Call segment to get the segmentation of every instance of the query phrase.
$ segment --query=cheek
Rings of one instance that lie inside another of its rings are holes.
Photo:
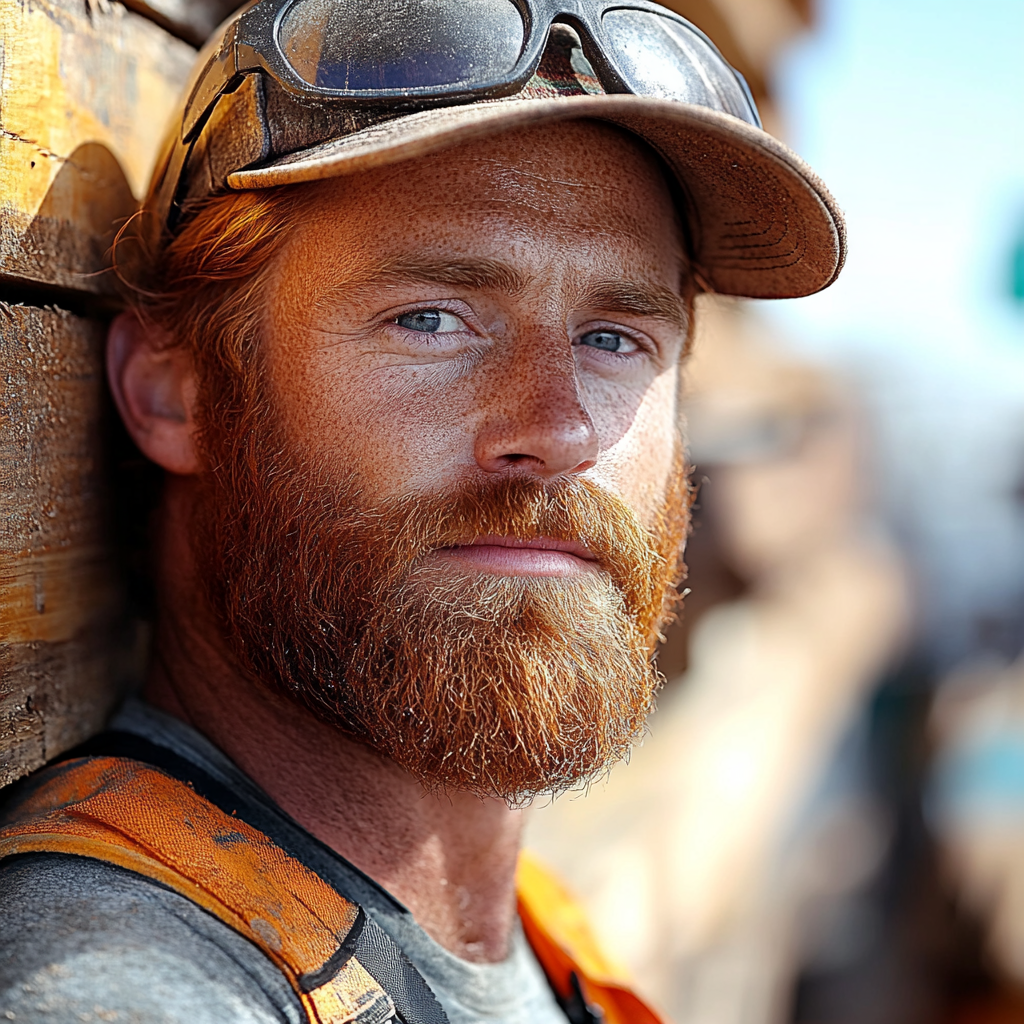
[[[660,375],[646,391],[628,428],[615,443],[606,449],[592,476],[624,499],[648,526],[660,508],[675,464],[675,453],[681,441],[677,402],[678,368]]]
[[[273,371],[274,386],[285,429],[294,445],[306,452],[313,463],[326,466],[336,473],[353,473],[379,499],[413,492],[435,490],[450,483],[473,452],[463,406],[471,401],[462,388],[430,386],[409,369],[363,368],[356,361],[340,360],[328,350],[306,359],[279,360]]]

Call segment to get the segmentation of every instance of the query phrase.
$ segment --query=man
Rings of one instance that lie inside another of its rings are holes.
[[[27,1020],[473,1022],[656,1021],[654,1014],[608,973],[554,883],[518,855],[523,809],[534,797],[580,787],[620,759],[641,731],[658,683],[650,659],[675,594],[689,506],[675,403],[698,290],[769,296],[805,294],[828,285],[842,266],[842,222],[825,190],[793,154],[761,132],[749,93],[705,37],[652,3],[421,3],[260,0],[230,22],[204,52],[155,177],[136,242],[119,249],[134,298],[109,332],[110,385],[130,437],[167,476],[155,521],[156,635],[144,702],[131,702],[104,735],[27,781],[10,801],[1,838],[0,1013]]]

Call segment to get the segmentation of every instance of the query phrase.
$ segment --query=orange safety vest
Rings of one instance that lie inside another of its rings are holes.
[[[383,1024],[396,1016],[394,1001],[345,945],[363,911],[261,832],[200,796],[191,786],[150,765],[123,757],[97,756],[69,760],[36,773],[26,791],[5,814],[6,825],[0,829],[0,859],[20,854],[44,852],[80,855],[111,863],[155,880],[193,901],[255,944],[286,975],[312,1024]],[[525,934],[557,994],[566,1001],[581,997],[590,1008],[598,1008],[607,1024],[664,1024],[613,970],[597,948],[580,910],[560,885],[529,854],[522,855],[517,874],[519,910]]]

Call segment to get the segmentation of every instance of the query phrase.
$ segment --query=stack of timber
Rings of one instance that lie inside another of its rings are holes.
[[[125,686],[125,602],[112,542],[107,443],[113,413],[104,383],[103,350],[107,324],[117,307],[116,290],[107,268],[114,230],[137,209],[168,120],[194,60],[195,46],[224,12],[214,3],[168,0],[123,5],[107,0],[0,0],[0,496],[0,785],[11,782],[100,728]]]

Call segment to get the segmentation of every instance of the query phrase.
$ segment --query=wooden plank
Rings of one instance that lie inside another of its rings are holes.
[[[154,23],[108,0],[0,0],[0,40],[3,52],[0,93],[0,276],[89,292],[111,291],[111,282],[102,274],[116,221],[130,216],[144,193],[156,154],[195,55],[192,48]]]
[[[235,0],[125,0],[126,6],[151,19],[188,42],[198,46],[202,44],[228,15],[241,5]]]
[[[4,501],[0,527],[0,785],[12,780],[98,729],[119,695],[120,647],[115,641],[122,601],[109,535],[102,436],[108,411],[103,384],[104,325],[58,309],[0,304],[0,490]]]

